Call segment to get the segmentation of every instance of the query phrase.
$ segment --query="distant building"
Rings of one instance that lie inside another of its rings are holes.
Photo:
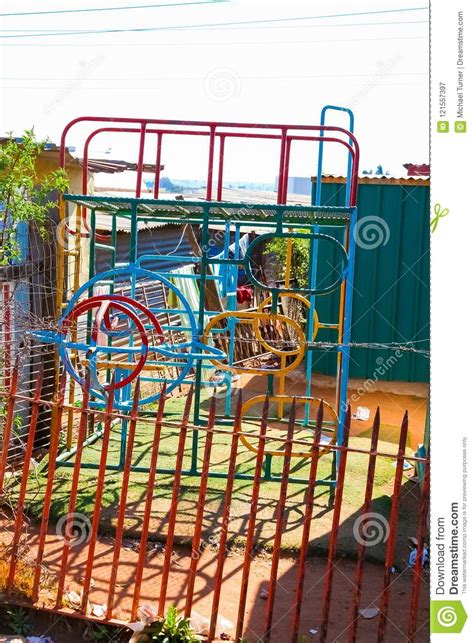
[[[288,194],[309,195],[311,194],[311,186],[312,184],[311,177],[289,177],[288,182]],[[278,188],[278,177],[276,177],[275,182],[275,192]]]
[[[407,163],[402,166],[407,170],[408,176],[425,176],[430,177],[430,164],[421,164]]]

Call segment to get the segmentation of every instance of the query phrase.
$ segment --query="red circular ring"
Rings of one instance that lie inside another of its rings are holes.
[[[93,308],[100,306],[106,302],[110,305],[105,309],[103,319],[108,315],[109,307],[118,309],[126,314],[136,325],[145,348],[136,366],[128,376],[113,386],[109,384],[104,387],[108,390],[122,388],[131,382],[141,371],[146,362],[149,344],[145,327],[132,308],[135,307],[144,312],[154,325],[161,343],[165,340],[161,326],[153,313],[141,303],[122,295],[97,295],[81,302],[72,309],[68,315],[63,321],[64,328],[61,332],[66,333],[71,322],[85,312]],[[96,340],[101,321],[96,318],[94,322],[93,337],[94,335]]]

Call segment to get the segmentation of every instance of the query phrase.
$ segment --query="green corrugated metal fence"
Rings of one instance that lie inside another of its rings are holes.
[[[360,185],[358,195],[359,224],[358,237],[362,240],[357,246],[352,329],[352,342],[415,342],[418,348],[427,349],[429,340],[429,185],[399,185],[387,182],[383,184],[370,182]],[[350,378],[355,378],[427,382],[429,377],[429,362],[425,357],[411,353],[398,357],[388,350],[352,349],[351,356]],[[320,321],[336,321],[339,303],[338,293],[317,297],[317,309]],[[313,371],[333,375],[335,371],[335,357],[333,352],[318,351],[313,353]],[[344,205],[344,185],[335,183],[323,183],[322,205]],[[330,265],[336,259],[325,243],[320,243],[318,266]],[[319,330],[317,341],[336,341],[335,331]],[[381,233],[380,237],[370,235],[370,223],[374,234]]]

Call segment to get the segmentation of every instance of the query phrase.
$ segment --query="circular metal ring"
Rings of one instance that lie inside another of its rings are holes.
[[[316,398],[278,395],[268,397],[270,402],[280,402],[292,404],[294,398],[299,405],[308,404],[317,411],[321,402],[323,403],[324,412],[328,412],[334,425],[334,431],[324,434],[324,426],[322,427],[321,441],[325,438],[328,445],[321,446],[319,452],[319,457],[329,452],[331,445],[336,444],[337,429],[339,421],[338,415],[331,405],[327,402]],[[242,431],[242,423],[245,413],[252,407],[258,404],[264,404],[266,397],[264,394],[248,399],[242,406],[240,429]],[[252,452],[257,453],[258,449],[250,442],[248,436],[244,435],[240,435],[241,442]],[[291,457],[310,458],[314,454],[311,450],[307,452],[301,451],[291,451]],[[265,449],[263,454],[279,457],[284,456],[284,451],[278,451]],[[258,440],[258,433],[254,436]],[[324,425],[328,420],[323,420]]]
[[[255,323],[255,333],[258,340],[268,350],[280,356],[284,356],[286,357],[298,354],[300,349],[296,349],[285,351],[272,346],[263,338],[258,323]],[[295,299],[301,302],[310,310],[311,305],[307,298],[298,293],[291,292],[287,293],[279,293],[277,297],[286,297]],[[319,329],[319,319],[316,310],[313,310],[313,324],[314,326],[311,340],[314,341],[315,338]],[[261,302],[257,310],[259,312],[263,312],[265,307],[272,303],[272,296],[270,295]]]

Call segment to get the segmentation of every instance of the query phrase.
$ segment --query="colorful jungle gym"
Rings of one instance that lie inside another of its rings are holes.
[[[322,350],[316,341],[319,328],[331,329],[337,364],[336,407],[324,403],[323,443],[341,445],[348,389],[351,315],[355,252],[354,227],[357,221],[357,184],[359,156],[352,111],[342,107],[325,106],[318,126],[229,123],[84,116],[69,122],[61,138],[61,163],[64,168],[67,140],[73,128],[87,129],[83,152],[83,194],[60,194],[60,242],[58,246],[58,323],[54,330],[35,331],[35,339],[55,346],[59,360],[68,373],[68,402],[72,406],[86,385],[91,407],[103,410],[109,393],[113,390],[115,407],[122,415],[120,461],[107,467],[122,470],[127,438],[127,425],[134,394],[134,384],[140,375],[140,413],[145,414],[166,390],[166,395],[192,384],[194,391],[193,423],[196,428],[207,424],[202,402],[204,389],[218,389],[223,404],[215,421],[220,426],[233,425],[232,401],[239,378],[249,375],[263,379],[275,411],[272,420],[282,419],[293,398],[287,375],[296,369],[305,383],[305,395],[297,398],[297,403],[305,408],[297,422],[310,437],[319,401],[312,378],[312,351]],[[273,141],[280,153],[276,204],[223,202],[225,144],[235,139]],[[88,164],[90,143],[103,133],[134,135],[138,145],[135,197],[88,195]],[[206,199],[190,201],[159,198],[162,150],[176,136],[201,137],[208,142]],[[312,205],[286,205],[291,151],[296,142],[318,143],[316,187]],[[345,208],[320,205],[324,145],[341,146],[348,157]],[[139,231],[153,224],[155,230],[170,224],[181,226],[181,238],[172,254],[144,254],[140,247]],[[286,261],[281,279],[264,284],[255,257],[277,238],[286,245]],[[293,247],[297,240],[307,244],[309,255],[307,284],[295,286],[291,272]],[[340,293],[339,315],[336,320],[319,320],[317,299],[335,291]],[[145,153],[153,142],[155,153],[153,199],[142,195]],[[260,297],[257,307],[242,309],[236,296],[241,277]],[[323,276],[318,261],[318,249],[323,243],[333,247],[334,264]],[[127,257],[117,257],[118,221],[126,221],[129,243]],[[67,466],[75,450],[72,412],[68,415],[67,450],[58,463]],[[193,431],[191,466],[184,474],[199,475],[199,431]],[[271,462],[284,452],[267,450],[263,479],[278,479]],[[344,112],[349,122],[348,129],[325,123],[328,111]],[[259,395],[244,401],[244,415],[261,405],[266,395]],[[194,254],[180,255],[179,247],[184,235],[190,238]],[[337,454],[332,478],[319,481],[333,486],[337,479]],[[218,254],[213,243],[214,230],[219,230],[221,243]],[[246,359],[236,353],[240,343],[247,344]],[[292,457],[307,458],[311,454],[303,448]],[[98,256],[109,268],[97,273]],[[252,441],[241,435],[242,443],[253,451]],[[98,426],[88,440],[102,437]],[[88,263],[88,280],[84,276],[84,265]],[[292,306],[299,314],[289,316]]]

